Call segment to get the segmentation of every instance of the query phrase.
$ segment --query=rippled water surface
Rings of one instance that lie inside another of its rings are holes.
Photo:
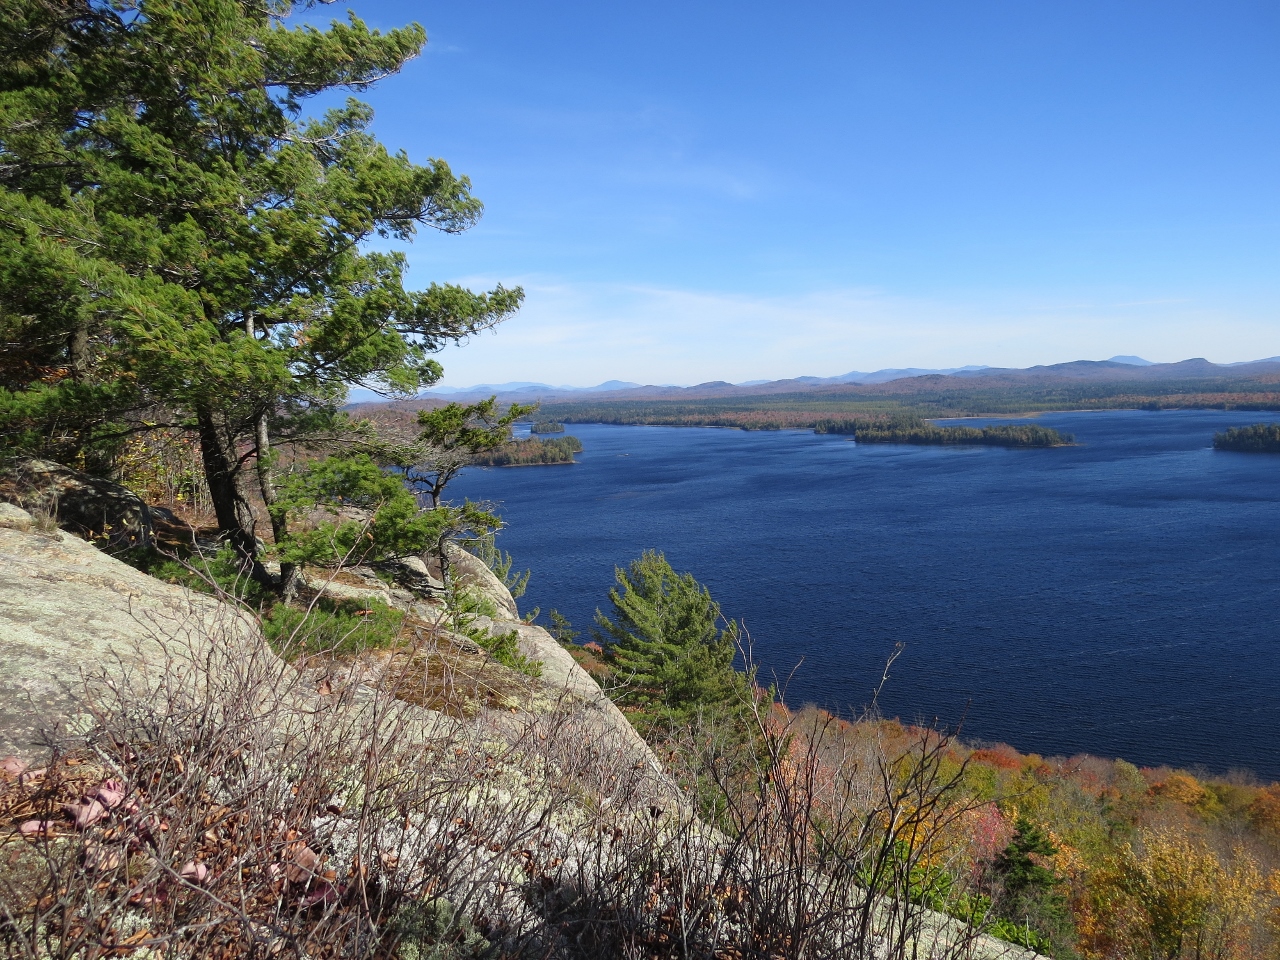
[[[884,712],[907,719],[965,720],[966,735],[1048,755],[1086,752],[1151,764],[1203,765],[1217,771],[1246,766],[1269,780],[1280,777],[1280,456],[1213,452],[1214,431],[1266,419],[1266,414],[1128,411],[1045,415],[1037,422],[1076,434],[1078,447],[1043,450],[856,445],[846,439],[796,431],[749,433],[734,430],[570,425],[586,449],[574,466],[467,470],[451,488],[451,495],[496,500],[509,526],[499,543],[534,574],[522,606],[556,607],[583,630],[606,599],[614,567],[653,547],[707,584],[727,615],[746,621],[764,675],[790,676],[786,699],[851,711],[865,703],[897,641],[907,644],[880,699]]]

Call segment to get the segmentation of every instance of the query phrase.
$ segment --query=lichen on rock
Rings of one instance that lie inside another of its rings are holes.
[[[66,733],[82,732],[90,718],[85,707],[86,688],[103,682],[128,683],[165,673],[175,680],[193,672],[210,640],[211,625],[216,621],[221,642],[237,643],[256,649],[264,646],[254,618],[226,603],[157,581],[102,552],[88,542],[61,531],[38,532],[38,523],[28,512],[9,504],[0,516],[0,657],[6,665],[0,673],[0,754],[30,755]]]

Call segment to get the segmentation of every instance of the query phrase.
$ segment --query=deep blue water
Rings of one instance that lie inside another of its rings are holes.
[[[1280,456],[1215,452],[1209,444],[1216,429],[1266,420],[1267,415],[1209,411],[1122,412],[1045,414],[1038,422],[1076,434],[1076,447],[1042,450],[864,445],[807,432],[571,425],[586,449],[574,466],[466,470],[450,489],[451,496],[497,501],[508,525],[498,543],[534,574],[522,607],[558,608],[582,631],[605,601],[615,567],[654,547],[709,586],[727,616],[746,621],[762,676],[789,677],[786,700],[853,712],[866,703],[896,642],[907,644],[879,700],[883,713],[909,720],[964,721],[964,735],[1049,755],[1092,754],[1221,771],[1242,766],[1269,780],[1280,779]]]

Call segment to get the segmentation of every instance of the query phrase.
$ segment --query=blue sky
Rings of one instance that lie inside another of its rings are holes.
[[[362,96],[377,109],[376,133],[414,158],[441,157],[472,178],[486,217],[466,236],[423,235],[409,250],[412,283],[523,284],[528,305],[499,330],[442,355],[448,385],[525,379],[585,385],[609,379],[672,383],[832,374],[897,366],[1026,365],[1131,353],[1162,362],[1196,356],[1227,362],[1280,355],[1280,6],[1265,3],[991,2],[596,3],[483,0],[451,5],[380,0],[349,4],[375,27],[420,21],[431,37],[424,56]],[[319,16],[342,15],[342,3],[319,8]]]

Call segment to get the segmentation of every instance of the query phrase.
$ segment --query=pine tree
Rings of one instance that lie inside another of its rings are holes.
[[[430,354],[510,316],[523,298],[519,288],[477,293],[449,284],[412,292],[404,287],[405,255],[368,248],[370,239],[410,240],[423,225],[453,234],[473,225],[482,211],[467,181],[438,159],[419,164],[388,150],[369,132],[372,110],[353,98],[317,117],[303,114],[304,102],[328,90],[364,90],[418,54],[427,40],[419,25],[380,34],[353,15],[324,29],[286,23],[300,5],[284,0],[0,0],[0,319],[0,423],[7,448],[105,462],[121,437],[158,426],[182,427],[197,436],[217,522],[254,576],[267,581],[244,488],[249,467],[269,508],[277,504],[273,446],[342,428],[338,410],[351,383],[402,395],[438,380],[442,370]],[[276,539],[285,539],[288,510],[270,510]]]
[[[677,574],[660,552],[647,551],[626,569],[615,569],[617,586],[609,591],[612,618],[597,610],[595,637],[606,645],[607,659],[622,687],[617,697],[645,725],[683,723],[699,711],[741,715],[753,692],[749,676],[734,669],[738,635],[736,623],[723,624],[720,607],[690,573]]]
[[[1001,884],[1003,892],[996,905],[997,915],[1027,927],[1048,938],[1065,954],[1069,949],[1072,926],[1066,899],[1059,889],[1063,881],[1048,867],[1038,861],[1056,856],[1058,848],[1041,827],[1020,816],[1015,823],[1015,833],[1010,842],[993,863],[993,872]]]

